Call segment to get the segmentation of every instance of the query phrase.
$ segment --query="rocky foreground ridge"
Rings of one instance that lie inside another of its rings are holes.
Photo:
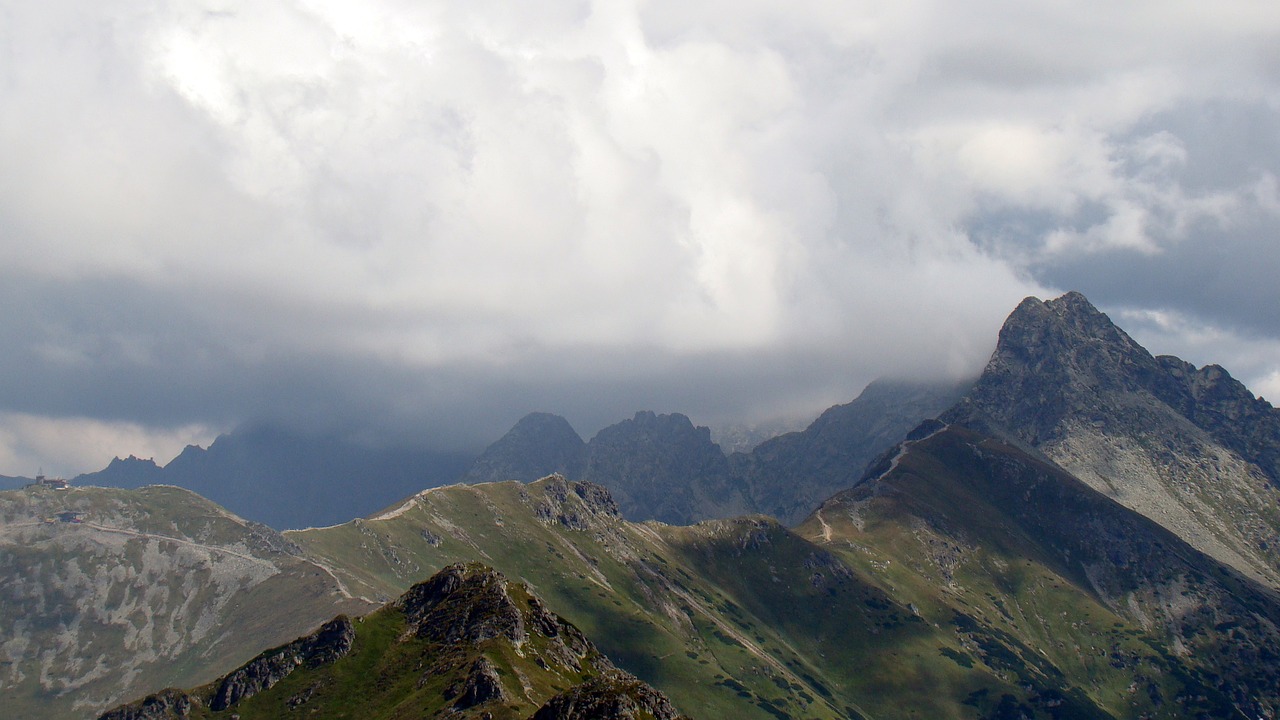
[[[576,628],[551,611],[523,585],[509,582],[502,574],[477,562],[448,566],[372,615],[354,620],[340,615],[309,636],[268,651],[211,684],[191,691],[166,690],[104,713],[100,720],[152,720],[218,717],[228,713],[245,720],[287,712],[315,718],[346,717],[355,708],[361,718],[505,718],[631,720],[677,720],[681,718],[664,695],[617,668]]]

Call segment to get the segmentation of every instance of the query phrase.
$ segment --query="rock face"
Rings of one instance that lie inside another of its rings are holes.
[[[493,569],[456,565],[442,570],[428,580],[413,587],[395,603],[406,617],[409,632],[421,639],[436,643],[463,643],[474,644],[499,637],[511,643],[523,643],[527,638],[524,618],[507,592],[507,580]]]
[[[107,712],[100,716],[100,720],[166,720],[172,718],[190,718],[193,705],[192,699],[187,693],[173,689],[167,689],[133,704],[123,706]]]
[[[540,479],[539,483],[543,490],[541,501],[536,504],[534,511],[537,518],[545,523],[557,523],[571,530],[586,530],[600,521],[609,522],[621,519],[621,512],[611,493],[599,484],[587,482],[570,482],[559,474]]]
[[[557,696],[549,701],[532,716],[531,720],[650,720],[689,720],[686,716],[680,715],[664,695],[631,675],[619,671],[593,678]]]
[[[215,711],[224,710],[275,685],[300,667],[315,668],[332,663],[348,654],[355,637],[354,626],[346,616],[339,616],[321,627],[316,633],[276,649],[265,652],[246,665],[226,676],[218,683],[208,706]]]
[[[1280,452],[1280,414],[1215,365],[1199,369],[1173,357],[1153,357],[1079,294],[1071,292],[1053,301],[1024,300],[1005,323],[991,361],[970,394],[946,414],[943,419],[1000,434],[1038,450],[1098,490],[1167,527],[1204,552],[1274,586],[1280,586],[1280,497],[1277,491],[1277,457]]]

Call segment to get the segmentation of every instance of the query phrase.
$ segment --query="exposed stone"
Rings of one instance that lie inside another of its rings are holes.
[[[345,616],[339,616],[320,628],[316,633],[260,655],[252,661],[226,676],[219,682],[210,701],[210,708],[216,711],[224,710],[275,685],[301,666],[314,668],[333,663],[350,652],[355,633],[351,620]]]
[[[456,698],[453,707],[457,710],[465,710],[488,702],[503,701],[508,697],[503,689],[497,669],[488,659],[482,656],[476,659],[460,682],[446,691],[446,699]]]
[[[141,700],[111,710],[101,715],[99,720],[180,720],[190,717],[191,710],[196,701],[183,691],[171,688],[146,697]]]
[[[650,718],[657,720],[689,720],[675,709],[665,695],[631,675],[621,671],[617,671],[592,678],[551,699],[534,714],[530,720],[640,720]]]
[[[443,569],[431,578],[410,588],[395,604],[405,613],[410,633],[422,639],[439,643],[477,643],[488,639],[502,637],[514,643],[522,643],[527,635],[522,615],[507,592],[507,579],[495,570],[475,563],[452,565]]]
[[[1001,436],[1043,454],[1099,491],[1164,525],[1201,551],[1280,589],[1280,508],[1276,507],[1274,486],[1280,482],[1280,411],[1254,396],[1223,369],[1213,364],[1200,369],[1171,356],[1154,357],[1079,294],[1074,292],[1046,302],[1027,297],[1010,316],[1001,331],[996,351],[970,394],[944,415],[942,419]]]

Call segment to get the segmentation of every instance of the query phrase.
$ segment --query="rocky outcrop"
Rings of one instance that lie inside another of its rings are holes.
[[[98,720],[182,720],[191,716],[192,706],[199,703],[186,693],[176,689],[167,689],[137,701],[106,712],[100,716]]]
[[[461,711],[489,702],[501,702],[507,700],[507,695],[502,686],[498,670],[490,660],[482,656],[474,661],[462,679],[447,689],[445,693],[445,699],[454,700],[453,709]]]
[[[542,491],[542,497],[534,507],[534,517],[547,524],[555,523],[572,530],[587,530],[600,520],[609,523],[615,522],[621,518],[620,509],[609,490],[598,484],[587,482],[572,482],[557,474],[541,479],[538,484]]]
[[[1212,364],[1198,369],[1193,365],[1173,356],[1160,356],[1156,359],[1170,376],[1179,382],[1178,392],[1161,398],[1225,446],[1262,469],[1275,484],[1280,486],[1280,411],[1262,398],[1258,398],[1223,368]]]
[[[275,685],[300,667],[315,668],[335,662],[350,652],[356,634],[351,621],[347,616],[339,616],[321,627],[316,633],[279,648],[265,652],[218,682],[209,705],[214,712],[224,710]]]
[[[679,714],[665,695],[631,675],[620,671],[616,671],[592,678],[551,699],[536,712],[530,720],[649,720],[688,720],[687,716]]]
[[[426,581],[413,586],[395,604],[405,615],[409,634],[430,642],[445,644],[460,643],[476,644],[494,638],[502,638],[514,643],[523,643],[526,639],[526,628],[523,616],[508,592],[506,578],[491,568],[473,563],[446,567]]]

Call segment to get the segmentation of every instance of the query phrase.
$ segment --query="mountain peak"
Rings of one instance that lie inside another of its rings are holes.
[[[1000,335],[1000,345],[1016,342],[1026,343],[1029,333],[1043,340],[1092,338],[1124,346],[1131,350],[1146,352],[1113,323],[1107,315],[1099,310],[1082,294],[1076,291],[1071,291],[1057,298],[1046,301],[1033,297],[1025,298],[1007,319]]]
[[[396,606],[405,614],[410,633],[420,638],[439,643],[476,643],[493,638],[504,638],[513,643],[522,643],[526,638],[525,625],[518,608],[508,593],[508,582],[500,572],[478,563],[461,563],[446,567],[426,581],[416,584],[396,602]]]
[[[1094,314],[1100,314],[1096,307],[1080,292],[1072,290],[1067,292],[1055,299],[1046,302],[1047,305],[1056,310],[1060,309],[1064,312],[1070,312]]]
[[[552,474],[578,476],[587,445],[564,417],[550,413],[533,412],[524,416],[501,438],[492,444],[474,461],[462,479],[466,483],[512,480],[527,482]]]

